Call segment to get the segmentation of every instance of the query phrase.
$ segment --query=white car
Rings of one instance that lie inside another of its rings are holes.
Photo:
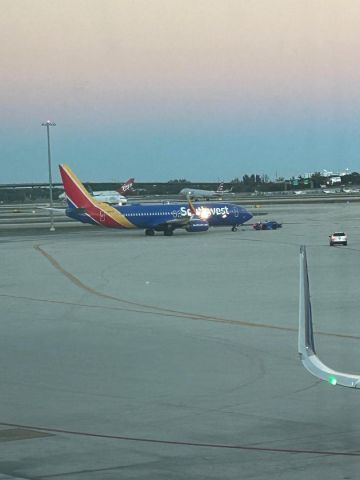
[[[330,246],[338,245],[342,245],[346,246],[347,244],[347,237],[346,233],[342,232],[335,232],[329,236],[329,242]]]

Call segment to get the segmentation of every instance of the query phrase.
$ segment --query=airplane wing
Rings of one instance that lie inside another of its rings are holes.
[[[177,228],[184,228],[190,231],[204,231],[208,230],[209,226],[207,219],[202,218],[196,214],[196,210],[189,195],[187,195],[188,205],[188,214],[184,216],[180,216],[175,218],[170,219],[160,223],[156,226],[157,228],[169,226],[173,230]]]
[[[191,199],[190,195],[187,195],[188,207],[191,213],[191,215],[184,216],[176,218],[169,220],[166,221],[165,224],[182,227],[190,223],[191,220],[196,213],[196,211]]]
[[[189,222],[191,218],[192,217],[187,216],[186,217],[176,218],[162,222],[163,224],[176,225],[180,226],[187,225]]]
[[[47,207],[38,206],[37,206],[34,208],[42,210],[51,211],[55,213],[61,214],[65,214],[66,210],[66,208]]]
[[[337,385],[352,388],[360,388],[360,375],[355,375],[336,371],[323,364],[316,353],[313,330],[312,316],[310,296],[306,250],[306,246],[300,246],[300,278],[299,301],[299,323],[298,350],[301,361],[304,367],[313,375],[321,380],[327,381],[332,385]]]

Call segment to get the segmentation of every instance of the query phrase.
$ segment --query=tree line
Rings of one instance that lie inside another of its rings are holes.
[[[228,182],[224,182],[224,190],[230,190],[234,193],[273,192],[280,191],[303,190],[318,189],[330,185],[329,177],[324,176],[319,171],[308,177],[299,176],[288,179],[282,178],[271,180],[267,175],[261,174],[246,174],[239,178],[237,177]],[[197,188],[207,190],[216,190],[220,182],[200,182],[194,183],[184,178],[170,180],[166,182],[150,183],[136,183],[134,187],[136,195],[176,195],[183,187]],[[0,187],[0,202],[46,201],[49,197],[49,187],[39,186],[35,184],[32,188],[19,186],[5,187]],[[357,171],[341,177],[341,186],[360,186],[360,175]],[[116,183],[112,182],[92,183],[84,184],[89,186],[94,190],[115,190],[122,182]],[[62,186],[56,183],[53,190],[55,200],[63,191]]]

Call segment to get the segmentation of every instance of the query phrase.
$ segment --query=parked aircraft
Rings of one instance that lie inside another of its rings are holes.
[[[104,202],[100,202],[91,196],[80,181],[67,165],[59,165],[61,175],[67,198],[68,205],[65,212],[69,217],[82,222],[113,228],[140,228],[145,230],[146,235],[154,235],[157,230],[167,235],[172,235],[175,229],[182,228],[189,232],[196,232],[207,231],[210,226],[231,226],[233,231],[240,225],[253,217],[245,208],[235,204],[223,202],[208,202],[193,204],[189,198],[188,204],[182,203],[164,203],[120,205],[112,206]]]
[[[123,205],[127,203],[127,199],[124,195],[125,193],[130,191],[132,186],[134,182],[134,178],[130,178],[122,185],[115,191],[94,191],[90,192],[97,201],[104,202],[108,203],[112,205]]]
[[[134,178],[130,178],[116,190],[112,191],[94,191],[89,188],[88,190],[91,195],[98,201],[107,203],[111,205],[125,205],[127,202],[127,198],[123,194],[130,192],[132,188],[134,182]],[[59,199],[66,199],[66,193],[64,192],[63,194],[59,195]]]
[[[305,246],[301,246],[300,251],[300,279],[299,302],[299,322],[298,345],[298,352],[303,366],[313,375],[321,380],[327,381],[332,385],[338,385],[353,388],[360,388],[360,375],[355,375],[336,371],[325,365],[319,358],[316,353],[314,338],[309,283],[306,250]]]
[[[345,193],[359,193],[359,189],[353,188],[348,188],[344,187],[343,189],[342,187],[342,192]]]
[[[191,198],[196,199],[202,198],[207,200],[210,198],[216,197],[218,198],[223,196],[223,194],[227,194],[231,193],[232,189],[228,190],[224,190],[224,182],[221,182],[218,187],[216,191],[198,189],[194,189],[189,187],[184,188],[178,193],[181,195],[185,196],[186,198],[190,196]]]

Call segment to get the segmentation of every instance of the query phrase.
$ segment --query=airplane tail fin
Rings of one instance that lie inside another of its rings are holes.
[[[217,188],[217,192],[220,193],[222,193],[224,189],[224,182],[221,182]]]
[[[218,187],[216,191],[216,193],[230,193],[232,191],[233,187],[232,187],[228,190],[224,190],[224,182],[221,182]]]
[[[133,185],[135,180],[134,178],[129,178],[122,186],[117,189],[117,191],[121,194],[125,194],[131,191]]]
[[[86,209],[92,206],[97,203],[95,199],[89,193],[81,182],[68,166],[65,164],[60,164],[59,168],[67,199],[69,208],[82,208]]]

